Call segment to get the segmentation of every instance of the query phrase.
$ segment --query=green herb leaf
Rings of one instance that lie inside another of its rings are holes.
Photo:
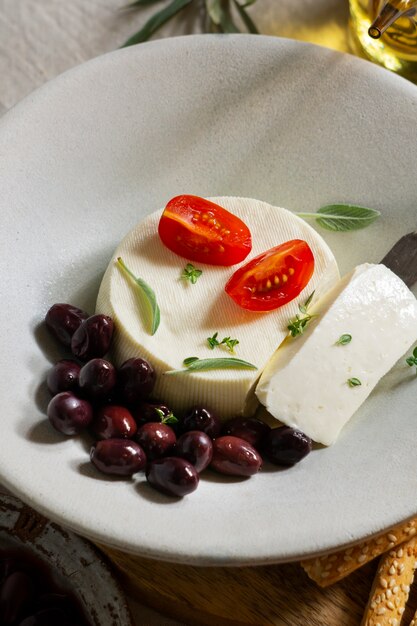
[[[161,1],[162,0],[137,0],[124,6],[123,9],[130,10],[149,5],[154,4]]]
[[[304,331],[309,322],[318,315],[310,315],[308,312],[308,308],[312,301],[315,291],[313,291],[303,305],[299,305],[299,311],[303,314],[302,318],[298,313],[293,319],[289,321],[287,328],[289,330],[292,337],[295,337],[304,333]]]
[[[198,279],[202,274],[202,270],[195,268],[191,263],[187,263],[187,264],[183,271],[181,275],[181,278],[185,280],[189,280],[192,284],[196,284],[196,283]]]
[[[316,219],[318,224],[323,228],[332,231],[338,231],[343,232],[360,229],[364,228],[372,223],[380,216],[380,212],[374,209],[355,205],[345,204],[334,204],[322,207],[315,213],[296,213],[300,217],[310,219]]]
[[[354,377],[347,380],[347,384],[351,387],[360,386],[362,385],[361,381],[359,379]]]
[[[257,370],[256,366],[246,361],[234,357],[222,358],[215,358],[201,359],[194,357],[185,358],[183,362],[187,369],[179,370],[170,370],[165,373],[169,375],[181,373],[189,373],[199,371],[206,371],[216,369],[244,369]]]
[[[160,418],[162,424],[174,424],[179,422],[178,418],[174,416],[174,415],[171,410],[168,415],[165,415],[161,409],[155,408],[155,410]]]
[[[151,319],[150,330],[151,335],[154,335],[160,324],[160,310],[156,300],[155,294],[151,287],[142,279],[135,276],[127,266],[126,266],[121,257],[118,257],[117,262],[119,266],[132,280],[137,288],[136,292],[142,301],[144,301],[149,311]]]
[[[230,337],[226,337],[221,341],[221,345],[225,345],[231,353],[234,353],[234,349],[239,343],[240,342],[236,339],[231,339]]]
[[[350,343],[352,339],[352,336],[349,334],[342,334],[336,342],[336,345],[346,345]]]
[[[252,34],[260,34],[255,24],[251,18],[246,11],[246,7],[253,3],[254,0],[241,4],[237,0],[233,0],[236,8],[243,22],[246,27],[248,32]]]
[[[172,0],[172,2],[166,7],[152,16],[139,31],[127,40],[122,47],[125,47],[137,44],[145,41],[170,19],[193,1],[191,0]]]
[[[214,349],[216,347],[225,346],[232,353],[234,353],[234,347],[240,343],[237,339],[231,339],[231,337],[224,337],[221,342],[217,339],[218,335],[218,332],[215,332],[212,337],[207,338],[208,346],[209,344],[210,349]]]
[[[416,366],[416,375],[417,373],[417,347],[415,347],[412,353],[412,356],[406,358],[406,363],[411,367]]]
[[[212,337],[207,338],[207,341],[209,345],[210,349],[214,349],[215,347],[220,345],[220,342],[217,340],[218,332],[215,332]]]
[[[183,364],[188,367],[190,365],[196,361],[200,360],[199,359],[198,357],[189,357],[185,359],[184,358]]]

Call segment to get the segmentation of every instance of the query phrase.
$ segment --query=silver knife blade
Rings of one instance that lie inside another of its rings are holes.
[[[417,280],[417,230],[402,237],[391,249],[380,262],[390,269],[403,280],[406,285],[410,288]]]

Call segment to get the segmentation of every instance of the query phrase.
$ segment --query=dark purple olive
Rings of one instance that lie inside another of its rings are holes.
[[[15,571],[6,578],[0,590],[0,625],[7,626],[14,624],[17,619],[21,616],[25,608],[31,600],[34,592],[33,583],[27,574],[21,571]]]
[[[47,415],[53,427],[61,433],[67,435],[75,435],[79,433],[89,425],[93,417],[93,412],[91,404],[87,400],[81,399],[76,396],[71,392],[61,392],[53,397],[49,403],[47,409]]]
[[[177,496],[183,496],[193,492],[198,487],[199,481],[199,476],[194,466],[183,458],[169,457],[153,460],[148,466],[146,473],[146,477],[150,485],[156,489],[168,495]]]
[[[149,461],[151,461],[172,452],[176,442],[176,436],[172,428],[165,424],[153,422],[147,422],[138,429],[135,439],[143,448]]]
[[[137,425],[132,415],[128,409],[124,407],[116,405],[107,405],[99,408],[95,414],[92,424],[92,429],[99,439],[120,438],[132,438],[135,434],[137,430]]]
[[[201,431],[188,431],[178,438],[175,451],[179,457],[183,458],[192,463],[195,468],[199,473],[205,469],[211,462],[213,451],[213,446],[211,438],[205,433]]]
[[[262,453],[269,461],[275,464],[290,466],[295,464],[302,460],[312,449],[312,442],[310,438],[300,431],[287,426],[283,426],[271,430],[267,435],[264,441]]]
[[[238,476],[251,476],[257,473],[260,469],[262,465],[262,458],[252,445],[243,439],[236,437],[227,435],[218,438],[213,441],[213,455],[210,467],[223,474]]]
[[[79,364],[72,360],[66,359],[57,362],[54,366],[48,373],[46,383],[47,381],[47,386],[51,394],[54,395],[64,391],[72,391],[77,392],[78,388],[79,374],[81,369]]]
[[[69,304],[59,303],[55,303],[48,311],[45,317],[45,323],[50,332],[66,347],[70,347],[72,337],[75,332],[83,321],[89,317],[88,313],[76,307]]]
[[[155,384],[155,372],[152,366],[144,359],[138,357],[129,359],[122,364],[118,371],[118,389],[123,403],[129,405],[136,404],[151,394]]]
[[[113,333],[114,326],[113,321],[110,317],[100,314],[96,314],[82,321],[82,322],[74,334],[71,341],[71,348],[73,355],[83,361],[87,361],[91,359],[103,357],[109,350]]]
[[[116,368],[108,361],[101,358],[95,358],[84,364],[80,371],[79,378],[79,386],[82,392],[91,400],[98,400],[103,399],[109,395],[115,387],[116,383]]]
[[[244,418],[246,417],[237,417],[224,423],[222,429],[222,435],[231,435],[245,440],[252,445],[255,449],[259,450],[263,439],[271,429],[269,425],[254,417]]]
[[[130,440],[113,438],[115,439],[106,439],[98,442],[90,449],[90,459],[97,469],[104,473],[117,476],[130,476],[144,469],[146,465],[146,454],[139,444]]]
[[[210,409],[199,406],[195,406],[188,411],[181,420],[179,426],[181,432],[186,432],[192,430],[199,430],[204,432],[213,439],[219,435],[221,430],[221,424],[219,419]]]

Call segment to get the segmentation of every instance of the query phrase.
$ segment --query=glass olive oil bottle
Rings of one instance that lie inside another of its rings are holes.
[[[350,0],[350,30],[349,35],[351,48],[357,54],[381,65],[417,83],[417,0]]]

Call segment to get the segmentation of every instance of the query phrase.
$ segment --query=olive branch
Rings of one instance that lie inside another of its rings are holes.
[[[167,22],[190,5],[197,6],[204,32],[215,33],[237,33],[242,32],[240,27],[236,22],[236,18],[240,18],[240,22],[247,33],[258,34],[259,32],[255,24],[246,10],[250,5],[254,4],[257,0],[171,0],[164,8],[154,13],[141,28],[124,43],[122,47],[126,47],[146,41]],[[124,8],[128,10],[139,10],[146,6],[156,4],[162,0],[136,0]]]

